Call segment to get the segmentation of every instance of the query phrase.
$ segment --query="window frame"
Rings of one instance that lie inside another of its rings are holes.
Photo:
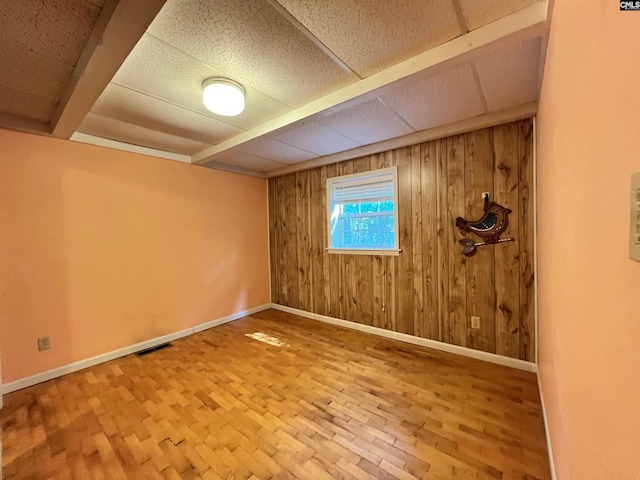
[[[397,256],[402,251],[399,247],[399,231],[398,226],[399,222],[398,195],[398,183],[397,166],[391,167],[333,177],[326,179],[326,209],[327,233],[327,252],[333,254],[379,255],[392,255]],[[331,219],[334,208],[333,197],[332,193],[335,185],[359,179],[364,180],[370,178],[373,184],[376,177],[386,176],[392,173],[393,185],[393,200],[394,246],[391,248],[380,248],[379,246],[370,248],[360,247],[356,248],[350,247],[333,247],[331,243],[332,237]]]

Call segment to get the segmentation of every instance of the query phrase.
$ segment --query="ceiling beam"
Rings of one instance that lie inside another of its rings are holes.
[[[164,4],[167,0],[107,0],[74,70],[70,80],[51,121],[51,132],[54,137],[70,138],[131,51],[145,32]]]
[[[350,102],[356,104],[384,94],[386,88],[397,87],[400,82],[414,81],[421,75],[428,76],[435,75],[455,65],[472,61],[481,56],[487,48],[499,41],[505,46],[525,39],[534,38],[542,34],[547,15],[547,2],[538,2],[533,5],[454,39],[323,97],[295,110],[233,137],[192,156],[192,163],[203,164],[215,159],[244,143],[267,134],[271,134],[303,120],[336,107],[343,108]]]
[[[70,140],[82,143],[104,147],[111,149],[135,153],[171,160],[178,161],[185,163],[190,163],[190,156],[161,150],[127,143],[101,137],[91,135],[79,132],[75,132],[70,138]]]
[[[267,172],[266,177],[270,178],[356,158],[417,144],[481,129],[532,117],[537,113],[537,102],[532,102],[515,107],[486,114],[440,126],[412,133],[402,136],[363,146],[291,165]]]
[[[228,164],[216,162],[214,161],[202,166],[207,168],[235,173],[263,178],[266,178],[266,173],[262,172],[251,169],[246,168]]]

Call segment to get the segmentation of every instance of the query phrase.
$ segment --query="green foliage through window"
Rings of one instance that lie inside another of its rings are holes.
[[[398,250],[398,243],[396,210],[397,206],[397,166],[327,179],[328,205],[329,249],[378,250]]]

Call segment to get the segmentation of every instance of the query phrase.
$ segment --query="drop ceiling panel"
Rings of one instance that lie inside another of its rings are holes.
[[[454,0],[459,2],[468,31],[473,30],[532,5],[541,0]]]
[[[292,109],[255,89],[246,87],[246,107],[244,112],[235,117],[222,117],[209,112],[202,103],[202,83],[208,77],[221,76],[222,72],[214,69],[191,56],[149,35],[145,34],[114,77],[114,82],[165,100],[217,119],[244,129],[248,129],[288,112]]]
[[[212,168],[217,168],[217,164],[221,163],[229,166],[242,168],[258,172],[265,172],[286,166],[286,164],[281,163],[240,152],[232,152],[214,161],[203,165]]]
[[[317,117],[317,121],[333,129],[363,145],[369,144],[407,134],[414,131],[395,111],[379,99],[377,98],[326,116],[322,114]]]
[[[16,91],[33,95],[55,103],[59,101],[62,95],[73,70],[70,66],[62,64],[50,58],[34,52],[12,44],[3,44],[0,50],[0,65],[4,66],[0,80],[0,86]]]
[[[297,107],[355,81],[353,77],[340,67],[265,0],[244,1],[230,0],[194,0],[189,2],[169,1],[149,28],[150,33],[207,64],[243,85],[258,88],[264,93],[292,107]]]
[[[0,86],[0,111],[8,114],[30,119],[46,123],[50,121],[55,110],[56,102],[49,101],[45,99],[20,92],[14,90],[10,90]]]
[[[92,109],[93,113],[147,128],[209,144],[215,144],[226,138],[242,133],[242,129],[219,121],[215,119],[130,89],[116,84],[109,84]]]
[[[454,38],[462,33],[451,0],[422,0],[418,1],[396,0],[355,0],[351,1],[337,0],[314,1],[310,0],[276,0],[336,55],[361,77],[366,77],[381,70]]]
[[[262,137],[243,144],[237,149],[241,152],[268,159],[288,164],[296,163],[314,158],[318,155],[315,154],[266,137]]]
[[[389,94],[383,96],[382,99],[412,126],[415,130],[421,130],[476,116],[485,113],[483,104],[470,65],[465,64],[453,68],[441,74],[404,86]]]
[[[323,156],[357,147],[361,145],[360,144],[336,131],[317,122],[310,121],[310,122],[297,125],[285,132],[274,137],[274,139],[313,153],[319,156]]]
[[[476,65],[480,81],[483,88],[489,109],[493,111],[515,106],[536,100],[538,95],[537,88],[538,83],[540,51],[541,46],[540,39],[536,38],[508,49],[494,52],[488,56],[476,61]]]
[[[99,16],[104,1],[72,0],[63,1],[49,0],[0,0],[0,38],[3,45],[9,43],[29,51],[40,54],[58,62],[74,67]]]
[[[93,113],[89,113],[78,128],[79,132],[104,138],[175,153],[190,155],[210,146],[204,143],[169,134],[136,125],[118,120],[101,116]]]

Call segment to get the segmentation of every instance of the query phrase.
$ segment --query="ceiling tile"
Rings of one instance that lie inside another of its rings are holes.
[[[203,0],[181,1],[174,0],[168,2],[149,28],[150,33],[202,61],[234,80],[260,90],[266,94],[292,107],[298,107],[350,83],[356,81],[265,0],[242,1],[232,0]]]
[[[500,110],[537,100],[538,73],[540,58],[540,39],[536,38],[502,51],[495,51],[483,58],[475,62],[480,80],[490,111]]]
[[[3,68],[0,78],[0,86],[46,99],[57,104],[62,95],[73,70],[70,66],[62,64],[50,58],[12,44],[3,44],[0,50],[0,64]]]
[[[272,160],[288,164],[296,163],[317,157],[316,154],[303,150],[281,142],[265,137],[261,137],[241,145],[238,150],[242,152],[263,158]]]
[[[277,0],[281,5],[295,17],[326,46],[353,70],[362,77],[366,77],[454,38],[462,33],[450,0],[423,0],[419,1],[401,0],[326,0],[322,1],[304,0]]]
[[[219,158],[214,161],[203,165],[204,167],[215,168],[220,164],[228,165],[234,167],[238,167],[259,172],[265,172],[286,166],[286,164],[281,163],[240,152],[233,152]]]
[[[146,33],[142,38],[114,77],[113,82],[117,83],[185,107],[244,129],[249,129],[292,110],[292,109],[257,90],[246,87],[246,107],[243,113],[235,117],[222,117],[209,112],[202,103],[202,83],[207,77],[221,76],[222,73]]]
[[[44,0],[0,0],[0,41],[3,45],[10,43],[39,54],[69,66],[74,67],[99,16],[104,1],[66,0],[68,1]]]
[[[309,122],[297,125],[282,133],[273,137],[273,139],[280,141],[321,156],[327,155],[361,146],[353,140],[328,127],[316,122]]]
[[[467,63],[453,68],[441,74],[406,85],[391,93],[383,96],[382,99],[412,126],[417,130],[421,130],[476,116],[485,113],[471,68]]]
[[[191,155],[206,148],[210,147],[210,145],[170,134],[157,131],[122,121],[101,116],[93,113],[89,113],[78,128],[77,131],[83,133],[117,141],[180,154]]]
[[[379,99],[375,99],[331,114],[321,114],[316,117],[317,121],[339,132],[363,145],[369,144],[404,135],[414,131],[395,111]]]
[[[51,120],[56,107],[57,102],[48,100],[13,90],[10,90],[0,86],[0,112],[25,118],[47,123]]]
[[[457,0],[460,4],[465,21],[468,30],[474,30],[529,6],[542,0]]]
[[[245,131],[237,127],[219,121],[215,119],[130,89],[113,83],[107,87],[93,107],[91,111],[99,115],[134,124],[147,128],[209,144],[214,144]]]

